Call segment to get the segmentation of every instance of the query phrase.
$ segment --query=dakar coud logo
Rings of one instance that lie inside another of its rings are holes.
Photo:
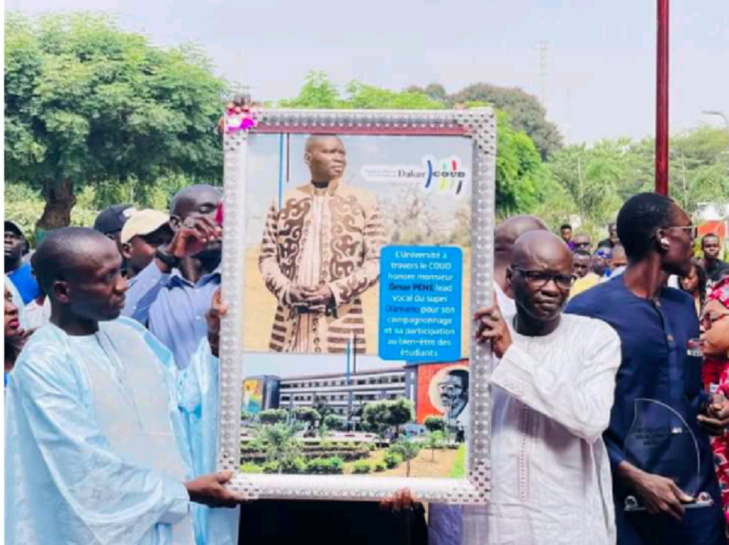
[[[417,182],[426,190],[444,192],[451,191],[457,195],[461,193],[466,183],[470,178],[470,172],[462,164],[460,158],[453,156],[443,159],[436,159],[430,156],[425,156],[420,165],[363,165],[361,172],[364,179],[369,182],[398,183]]]

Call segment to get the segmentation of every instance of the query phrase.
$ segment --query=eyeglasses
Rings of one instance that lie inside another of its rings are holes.
[[[532,284],[537,288],[541,288],[548,284],[550,280],[554,282],[559,289],[568,290],[572,288],[574,281],[574,275],[557,274],[544,271],[528,270],[517,268],[515,270],[519,272],[525,280]]]
[[[692,240],[698,238],[698,227],[691,225],[689,226],[671,226],[666,229],[674,229],[686,231]]]
[[[611,259],[611,252],[608,250],[603,249],[599,249],[595,252],[595,256],[607,259]]]
[[[729,313],[724,313],[716,314],[709,312],[707,312],[700,317],[700,321],[703,323],[708,322],[710,325],[724,318],[729,317]]]

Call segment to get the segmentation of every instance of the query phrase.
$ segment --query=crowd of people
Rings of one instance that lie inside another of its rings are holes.
[[[388,509],[363,503],[257,501],[245,503],[225,486],[232,472],[216,472],[219,331],[226,305],[221,296],[221,226],[216,218],[222,196],[216,187],[201,184],[183,189],[172,199],[169,212],[115,205],[100,213],[93,228],[65,228],[54,231],[32,252],[19,224],[5,220],[6,543],[62,543],[229,544],[314,538],[319,543],[339,543],[348,536],[359,543],[508,544],[726,544],[729,494],[729,265],[720,260],[721,242],[714,234],[701,238],[699,259],[694,257],[697,231],[689,216],[672,200],[653,193],[639,194],[626,201],[606,238],[593,247],[591,237],[564,224],[556,235],[536,216],[507,218],[494,232],[494,306],[474,312],[476,341],[490,345],[496,361],[492,375],[491,500],[485,509],[430,504],[427,525],[423,507],[404,490],[386,503]]]

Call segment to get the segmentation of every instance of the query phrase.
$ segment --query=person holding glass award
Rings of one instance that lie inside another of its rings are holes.
[[[729,423],[729,404],[723,396],[712,397],[702,389],[701,367],[702,358],[691,349],[699,336],[699,322],[692,298],[681,290],[665,287],[665,280],[670,275],[684,276],[689,273],[696,230],[687,214],[668,197],[644,192],[629,199],[618,215],[618,235],[627,253],[629,264],[623,274],[580,295],[570,302],[566,312],[605,320],[619,333],[622,346],[622,362],[617,376],[615,398],[609,427],[604,436],[610,459],[619,545],[716,545],[725,543],[719,492],[708,434],[720,434]]]

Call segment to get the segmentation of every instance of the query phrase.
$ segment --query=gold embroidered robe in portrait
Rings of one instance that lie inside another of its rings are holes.
[[[282,352],[344,353],[349,342],[354,342],[354,348],[360,354],[366,352],[363,310],[360,295],[378,281],[380,270],[380,253],[385,240],[385,234],[375,195],[365,190],[343,184],[335,180],[326,189],[317,189],[311,183],[285,192],[281,201],[281,209],[276,201],[269,211],[263,235],[259,267],[268,290],[278,299],[278,305],[271,333],[270,350]],[[288,289],[295,285],[307,287],[329,286],[334,298],[334,304],[326,311],[303,313],[291,306]]]

